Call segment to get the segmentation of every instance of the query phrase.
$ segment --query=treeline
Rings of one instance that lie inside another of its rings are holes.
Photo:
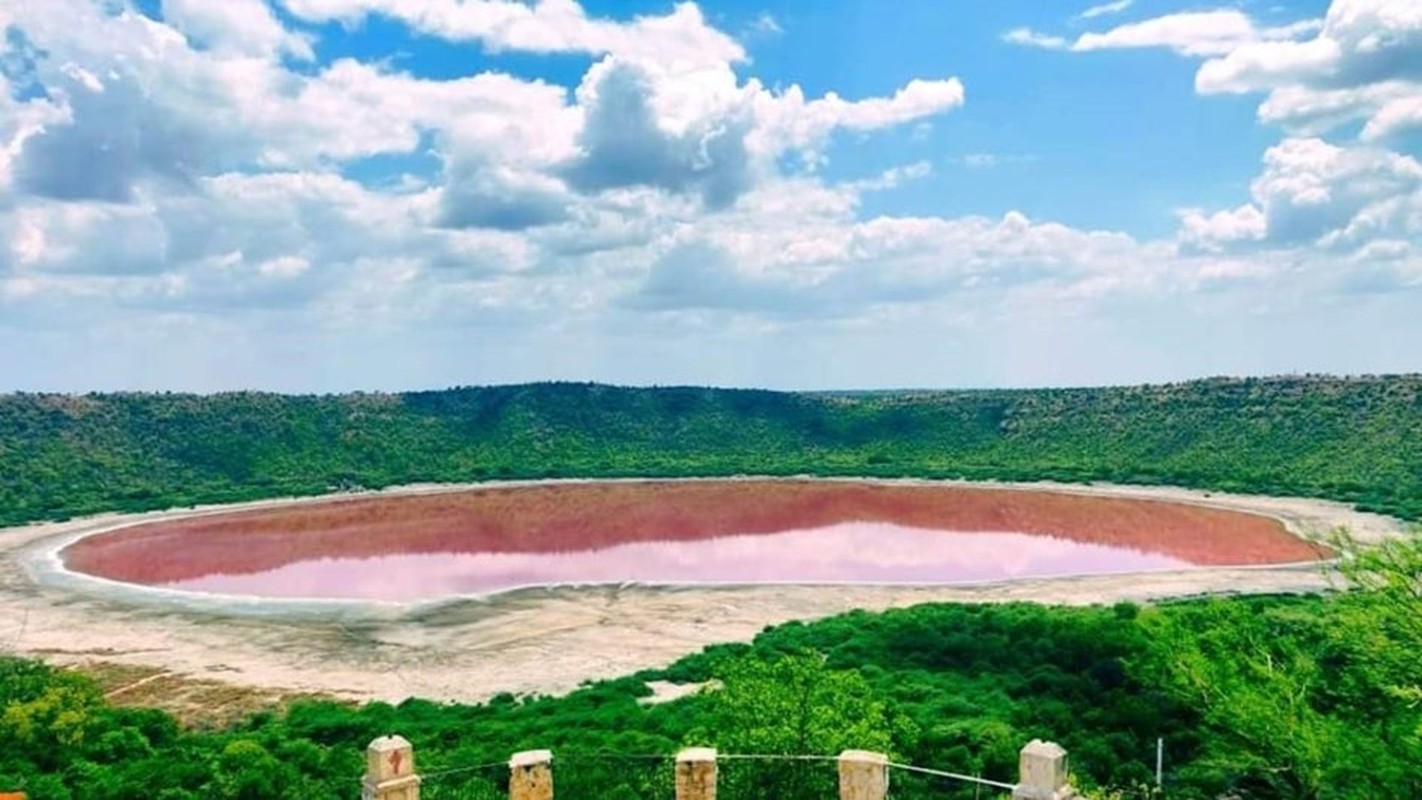
[[[1422,376],[1353,378],[1222,379],[1132,388],[811,394],[688,388],[622,388],[591,384],[538,384],[395,394],[304,396],[246,393],[207,395],[166,394],[0,395],[0,525],[113,510],[137,510],[429,481],[459,482],[514,478],[813,474],[1169,484],[1227,491],[1296,494],[1335,499],[1410,519],[1422,519]]]
[[[1358,591],[1321,597],[1265,597],[1184,601],[1149,608],[934,604],[876,614],[862,612],[768,629],[751,643],[714,646],[669,667],[588,686],[563,698],[500,696],[483,705],[463,706],[413,700],[398,705],[303,702],[223,730],[183,730],[161,711],[112,708],[88,679],[30,662],[0,659],[0,790],[23,788],[36,800],[108,800],[141,796],[178,800],[319,800],[351,797],[362,770],[362,749],[374,737],[397,731],[415,743],[428,797],[498,797],[511,752],[551,747],[560,796],[636,800],[669,797],[670,761],[649,757],[692,745],[712,745],[727,753],[835,754],[848,747],[881,750],[901,762],[1012,781],[1019,747],[1038,736],[1067,746],[1077,783],[1096,797],[1154,797],[1155,742],[1165,739],[1164,796],[1172,799],[1422,797],[1422,665],[1415,656],[1422,643],[1422,543],[1412,540],[1350,555],[1346,575]],[[726,800],[798,800],[828,796],[832,767],[811,763],[726,762]],[[905,800],[975,797],[974,788],[901,776],[894,795]],[[641,704],[654,680],[714,681],[716,688],[659,705]]]

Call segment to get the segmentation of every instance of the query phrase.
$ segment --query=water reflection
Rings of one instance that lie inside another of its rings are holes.
[[[1185,559],[1128,548],[1022,533],[941,531],[879,522],[851,522],[804,530],[675,541],[635,541],[593,549],[558,552],[448,552],[398,553],[368,557],[327,557],[294,561],[264,571],[235,574],[216,573],[167,583],[168,588],[278,598],[331,598],[414,601],[459,594],[485,594],[534,585],[641,583],[660,584],[724,583],[728,584],[861,583],[939,584],[1022,578],[1140,571],[1191,567]]]

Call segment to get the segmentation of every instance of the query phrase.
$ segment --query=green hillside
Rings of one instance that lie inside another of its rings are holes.
[[[1161,483],[1243,492],[1296,494],[1337,499],[1404,517],[1422,519],[1422,375],[1392,377],[1229,379],[1129,388],[811,394],[692,388],[624,388],[587,384],[540,384],[407,393],[292,396],[269,394],[17,394],[0,397],[0,525],[116,509],[133,510],[415,482],[547,477],[727,475],[736,473],[901,476]]]

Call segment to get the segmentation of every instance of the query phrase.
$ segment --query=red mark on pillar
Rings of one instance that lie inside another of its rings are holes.
[[[404,761],[403,756],[401,751],[397,750],[391,753],[389,761],[395,775],[399,775],[401,770],[401,766]]]

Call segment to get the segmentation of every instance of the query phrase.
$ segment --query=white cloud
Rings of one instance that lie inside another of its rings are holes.
[[[1221,211],[1210,214],[1199,209],[1187,209],[1181,213],[1181,226],[1180,239],[1187,248],[1198,249],[1208,252],[1219,252],[1229,246],[1242,242],[1262,240],[1267,232],[1267,221],[1263,212],[1255,205],[1245,205],[1232,210]]]
[[[159,273],[147,298],[212,306],[226,295],[239,304],[311,301],[319,293],[340,293],[339,273],[375,259],[398,262],[407,286],[530,272],[529,298],[613,297],[617,283],[635,279],[625,259],[635,246],[663,250],[693,230],[761,284],[815,287],[800,311],[848,313],[859,291],[878,302],[912,302],[959,283],[976,287],[1070,280],[1077,264],[1097,287],[1131,282],[1104,279],[1084,266],[1110,241],[1118,265],[1139,257],[1128,240],[1073,231],[1011,215],[1001,220],[854,220],[858,195],[927,175],[927,164],[914,164],[834,189],[804,180],[791,188],[774,174],[774,158],[787,151],[817,155],[834,129],[867,132],[922,120],[960,106],[965,92],[957,79],[911,81],[889,97],[847,100],[833,94],[808,100],[797,86],[778,93],[736,78],[725,62],[687,71],[661,63],[611,57],[597,64],[572,99],[560,88],[488,73],[454,81],[426,81],[347,59],[299,77],[269,59],[256,61],[222,49],[198,52],[145,19],[122,15],[105,23],[120,26],[104,50],[86,49],[50,28],[59,49],[122,88],[132,82],[146,90],[118,96],[150,117],[169,120],[209,97],[231,109],[238,126],[219,116],[211,127],[243,127],[248,139],[198,127],[223,156],[194,166],[187,195],[158,188],[140,190],[160,198],[122,212],[127,225],[156,232],[142,255],[127,260]],[[409,152],[430,136],[445,165],[442,188],[390,196],[310,169],[382,152]],[[566,283],[539,285],[538,274],[567,275],[569,267],[539,263],[548,258],[578,260],[611,284],[572,291]],[[43,269],[102,273],[103,265],[84,248],[40,248],[52,257]],[[103,227],[57,216],[23,241],[84,241],[85,231]],[[698,208],[637,193],[642,186],[675,194],[691,191],[724,213],[708,219]],[[123,71],[130,49],[182,65],[186,76],[176,86],[142,57]],[[624,124],[598,126],[604,102],[614,111],[641,108],[641,134]],[[202,176],[227,161],[306,171]],[[76,107],[80,121],[112,123],[115,114]],[[152,168],[126,176],[128,191],[147,185]],[[565,190],[564,178],[597,197],[582,200]],[[622,93],[607,93],[614,77]]]
[[[259,274],[263,276],[287,279],[297,277],[311,269],[311,263],[304,257],[287,255],[274,258],[263,262],[257,265],[256,269]]]
[[[1372,242],[1414,239],[1422,235],[1422,164],[1412,157],[1367,146],[1340,147],[1316,138],[1286,140],[1266,151],[1263,172],[1251,185],[1252,204],[1210,215],[1195,209],[1182,214],[1181,242],[1213,252],[1247,242],[1262,242],[1281,247],[1309,245],[1327,249],[1366,249]]]
[[[1123,12],[1133,6],[1134,0],[1117,0],[1114,2],[1110,2],[1090,7],[1078,15],[1080,19],[1090,19],[1102,16],[1117,14]]]
[[[747,34],[758,37],[767,37],[776,36],[785,32],[778,21],[770,12],[762,12],[748,25]]]
[[[1068,50],[1071,46],[1070,42],[1064,37],[1045,34],[1026,27],[1020,27],[1008,31],[1003,37],[1004,42],[1053,50]]]
[[[26,273],[61,273],[71,275],[156,275],[167,269],[168,233],[154,216],[152,208],[138,205],[89,204],[45,202],[22,207],[12,212],[10,247],[16,264]]]
[[[734,101],[699,115],[678,126],[662,122],[656,107],[657,79],[637,65],[609,59],[594,67],[578,91],[579,101],[586,111],[578,141],[580,154],[563,172],[569,183],[580,190],[594,192],[626,186],[651,186],[669,191],[698,193],[708,208],[720,209],[734,202],[753,182],[751,158],[745,139],[755,121],[748,103]]]
[[[829,135],[836,130],[867,132],[894,127],[946,113],[963,105],[966,96],[963,84],[956,78],[934,80],[914,79],[898,90],[890,97],[847,100],[833,93],[808,101],[799,85],[794,85],[779,95],[762,90],[756,92],[753,101],[759,127],[751,143],[770,153],[797,150],[805,152],[811,161],[818,160]]]
[[[1422,206],[1422,166],[1414,157],[1387,150],[1385,142],[1422,126],[1422,5],[1394,0],[1334,0],[1321,24],[1304,30],[1314,36],[1298,41],[1248,42],[1202,64],[1195,86],[1202,93],[1268,92],[1258,111],[1261,122],[1281,125],[1295,135],[1266,152],[1264,172],[1252,184],[1253,209],[1265,223],[1260,238],[1280,246],[1306,242],[1331,250],[1353,250],[1360,254],[1378,253],[1378,242],[1410,241],[1422,235],[1422,223],[1415,210]],[[1360,119],[1359,144],[1333,144],[1319,137]],[[1199,221],[1185,218],[1184,240],[1199,234]],[[1230,212],[1213,216],[1222,230]]]
[[[925,179],[933,174],[932,164],[925,159],[905,165],[886,169],[874,178],[850,182],[846,186],[853,191],[857,192],[880,191],[897,188],[907,182]]]
[[[1422,5],[1404,0],[1335,0],[1313,38],[1299,41],[1253,42],[1239,46],[1202,65],[1195,83],[1201,93],[1228,93],[1269,92],[1260,112],[1263,121],[1280,123],[1297,132],[1319,132],[1356,119],[1365,119],[1364,137],[1375,141],[1419,128],[1422,122],[1417,111],[1417,97],[1422,96]]]
[[[1038,157],[1031,154],[1006,154],[986,152],[975,152],[951,158],[951,162],[960,164],[971,169],[990,169],[1004,166],[1029,164],[1037,161]]]
[[[632,184],[700,194],[710,207],[724,207],[773,167],[779,154],[797,149],[816,162],[832,130],[874,131],[939,114],[962,103],[963,87],[956,79],[911,81],[890,97],[847,101],[834,94],[808,101],[797,86],[773,93],[753,79],[741,82],[730,66],[742,53],[707,24],[695,6],[683,4],[667,15],[618,23],[587,18],[575,4],[557,0],[530,6],[502,3],[429,4],[416,14],[430,30],[540,49],[561,35],[562,47],[617,52],[596,64],[573,99],[560,87],[489,72],[444,82],[424,79],[346,58],[307,74],[291,73],[276,56],[305,42],[284,30],[262,2],[213,9],[184,0],[170,0],[171,21],[184,32],[125,10],[111,15],[82,0],[24,8],[20,20],[50,53],[39,71],[65,104],[67,125],[28,126],[23,145],[15,132],[1,176],[16,175],[26,191],[61,199],[129,202],[142,182],[158,180],[189,186],[201,175],[233,169],[317,169],[387,153],[412,153],[432,142],[444,162],[448,224],[508,227],[544,224],[567,217],[565,179],[592,193]],[[600,112],[615,123],[598,127],[599,88],[609,76],[639,76],[622,99],[643,103],[642,139],[617,142],[610,137],[629,134],[613,108]],[[408,6],[374,3],[293,3],[292,11],[312,18],[357,20],[366,13],[417,13]],[[661,161],[626,156],[652,143]]]
[[[1264,172],[1252,187],[1253,205],[1212,214],[1192,210],[1182,216],[1182,242],[1211,248],[1226,243],[1266,239],[1277,242],[1357,240],[1360,220],[1375,216],[1378,208],[1413,195],[1415,160],[1371,146],[1339,147],[1314,137],[1356,120],[1364,120],[1359,138],[1370,144],[1422,127],[1422,5],[1404,0],[1334,0],[1322,22],[1307,20],[1280,28],[1259,30],[1241,11],[1225,11],[1170,15],[1083,37],[1072,47],[1077,50],[1116,46],[1165,46],[1187,55],[1214,55],[1197,72],[1196,87],[1202,94],[1268,92],[1258,111],[1261,122],[1281,125],[1296,135],[1267,152]]]
[[[1334,0],[1315,38],[1303,41],[1251,42],[1202,65],[1196,85],[1204,92],[1241,92],[1275,88],[1279,86],[1318,83],[1330,84],[1336,88],[1416,75],[1419,67],[1416,54],[1422,43],[1422,6],[1405,0]]]
[[[1167,48],[1186,56],[1207,58],[1197,72],[1195,86],[1200,94],[1266,92],[1257,114],[1262,123],[1283,126],[1290,136],[1264,154],[1264,169],[1251,186],[1251,202],[1228,211],[1183,210],[1178,240],[1183,251],[1211,253],[1244,249],[1312,247],[1372,254],[1374,242],[1407,241],[1422,234],[1414,211],[1419,205],[1419,163],[1412,157],[1386,149],[1387,142],[1422,128],[1422,4],[1408,0],[1334,0],[1322,20],[1307,19],[1277,27],[1260,27],[1243,11],[1232,9],[1171,14],[1081,36],[1067,48],[1074,51],[1144,47]],[[1362,120],[1357,143],[1338,145],[1319,137]],[[1020,43],[1058,45],[1038,34],[1018,36]]]
[[[1010,43],[1047,49],[1080,52],[1119,49],[1166,48],[1187,56],[1203,57],[1229,54],[1246,45],[1284,42],[1313,31],[1319,23],[1309,20],[1280,27],[1259,29],[1246,13],[1235,9],[1181,12],[1120,25],[1105,31],[1083,33],[1074,40],[1025,28],[1012,29],[1002,38]]]
[[[287,31],[275,17],[265,0],[222,0],[216,3],[209,0],[162,0],[163,19],[195,43],[225,54],[268,57],[282,52],[308,61],[314,57],[310,42],[306,37]]]
[[[309,165],[325,159],[348,160],[386,152],[411,152],[419,145],[422,133],[438,132],[453,150],[497,154],[498,160],[526,165],[546,165],[572,156],[573,136],[581,116],[567,105],[567,92],[560,86],[490,72],[442,82],[420,79],[350,60],[341,60],[305,83],[286,105],[270,105],[260,121],[269,132],[264,160],[277,165]]]
[[[297,17],[316,22],[335,20],[353,24],[372,14],[402,21],[417,31],[457,41],[479,41],[494,50],[514,50],[545,53],[572,52],[613,55],[626,60],[651,62],[679,72],[744,59],[744,49],[732,39],[709,25],[695,3],[681,2],[664,16],[644,16],[625,23],[590,18],[574,0],[536,0],[528,4],[511,0],[424,0],[415,3],[402,0],[282,0],[286,8]]]
[[[1422,85],[1413,84],[1411,93],[1401,93],[1382,104],[1368,121],[1361,134],[1364,141],[1375,141],[1388,138],[1405,131],[1422,130]]]
[[[1082,230],[1013,212],[960,218],[877,216],[865,220],[865,194],[936,177],[927,161],[912,161],[857,180],[830,182],[811,169],[784,168],[795,157],[814,167],[832,155],[836,132],[860,135],[927,124],[965,104],[964,84],[952,77],[913,78],[885,95],[854,98],[763,85],[739,45],[686,3],[665,14],[621,21],[593,18],[569,0],[529,3],[440,0],[286,0],[287,10],[306,20],[357,23],[371,14],[395,18],[423,33],[500,49],[593,54],[595,61],[576,89],[489,71],[449,80],[425,79],[378,61],[293,64],[315,43],[289,30],[259,1],[216,5],[168,0],[166,25],[109,2],[55,0],[2,7],[40,52],[0,77],[0,341],[11,360],[24,344],[3,337],[18,327],[77,320],[96,336],[155,322],[251,342],[255,354],[285,325],[341,347],[372,330],[394,331],[402,345],[426,335],[477,346],[556,375],[556,359],[576,371],[581,357],[623,361],[606,331],[633,330],[644,343],[684,325],[717,332],[811,325],[872,327],[876,320],[982,318],[1008,309],[1068,307],[1081,314],[1102,303],[1162,301],[1184,306],[1225,288],[1259,298],[1318,284],[1320,275],[1347,274],[1372,291],[1400,291],[1416,273],[1419,220],[1415,160],[1378,146],[1345,148],[1298,136],[1271,152],[1248,202],[1234,211],[1184,211],[1180,240],[1144,241],[1119,232]],[[1073,43],[1023,31],[1016,39],[1059,48],[1163,46],[1183,52],[1211,52],[1245,35],[1234,17],[1118,27]],[[1416,111],[1402,76],[1368,98],[1379,109],[1368,137],[1406,128]],[[420,175],[363,181],[368,157],[409,155]],[[1313,95],[1315,120],[1350,111],[1352,99]],[[978,152],[958,161],[983,168],[1024,157]],[[45,93],[21,102],[9,87],[30,80]],[[1256,40],[1286,34],[1255,29]]]
[[[1258,40],[1261,36],[1248,16],[1238,10],[1219,10],[1215,11],[1178,13],[1119,26],[1103,33],[1087,33],[1080,36],[1071,48],[1075,51],[1082,52],[1107,49],[1163,47],[1191,56],[1215,55],[1229,52],[1240,45]]]

